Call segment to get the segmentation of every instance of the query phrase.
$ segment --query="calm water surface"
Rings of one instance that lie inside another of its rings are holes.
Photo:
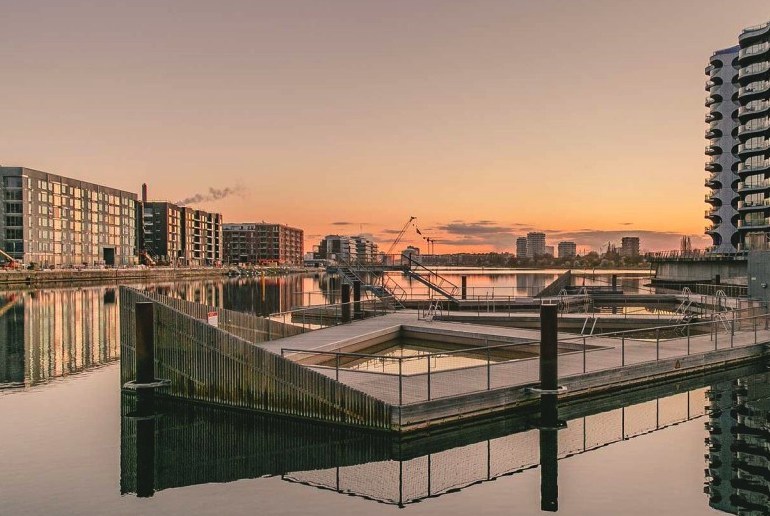
[[[414,441],[400,443],[386,436],[177,404],[159,403],[154,419],[135,418],[134,399],[120,393],[116,295],[111,286],[0,293],[0,515],[35,514],[379,514],[540,514],[540,433],[531,414]],[[766,376],[743,370],[732,376],[626,396],[596,405],[561,407],[568,426],[558,432],[558,506],[562,514],[670,514],[689,515],[737,513],[740,507],[767,507],[766,482],[745,464],[764,463],[768,443],[766,430],[770,393]],[[263,283],[259,280],[192,282],[151,286],[191,299],[263,313],[324,300],[331,280],[313,275]],[[744,479],[731,488],[732,477]]]

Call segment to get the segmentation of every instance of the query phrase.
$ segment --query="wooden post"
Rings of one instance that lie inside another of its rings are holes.
[[[151,383],[155,382],[154,360],[154,306],[152,302],[137,302],[135,306],[136,364],[136,383],[141,384]]]

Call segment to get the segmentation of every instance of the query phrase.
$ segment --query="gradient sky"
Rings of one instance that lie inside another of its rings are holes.
[[[0,0],[0,164],[30,167],[138,192],[142,182],[149,182],[151,197],[175,201],[215,188],[234,188],[238,194],[199,207],[223,212],[226,222],[270,220],[304,228],[308,247],[326,233],[370,233],[387,249],[392,235],[413,214],[424,234],[437,239],[436,252],[512,250],[515,238],[534,228],[549,232],[549,244],[573,238],[582,249],[627,235],[640,235],[643,249],[676,249],[680,234],[692,235],[694,245],[705,245],[704,192],[705,66],[711,51],[735,44],[741,28],[770,20],[768,0],[715,1],[709,0],[476,0],[302,1],[96,0]]]

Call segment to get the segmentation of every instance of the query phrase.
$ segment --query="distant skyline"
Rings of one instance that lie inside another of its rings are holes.
[[[567,239],[593,249],[624,236],[640,236],[642,249],[677,249],[682,235],[691,236],[693,247],[706,246],[704,210],[704,68],[712,51],[734,45],[741,29],[770,20],[768,1],[652,0],[646,2],[523,0],[460,2],[449,0],[395,0],[387,2],[285,0],[280,2],[240,1],[0,0],[0,55],[4,79],[0,104],[0,165],[27,167],[138,192],[148,182],[151,198],[196,201],[203,209],[221,211],[226,222],[269,221],[304,228],[308,249],[327,233],[370,234],[384,249],[412,214],[424,235],[437,240],[436,252],[515,251],[515,238],[535,229],[547,233],[550,246]],[[422,238],[412,231],[402,245],[424,246]]]

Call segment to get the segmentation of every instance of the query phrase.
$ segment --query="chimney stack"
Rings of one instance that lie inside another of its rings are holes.
[[[148,184],[144,183],[142,185],[142,191],[141,195],[142,203],[147,203],[147,185]]]

